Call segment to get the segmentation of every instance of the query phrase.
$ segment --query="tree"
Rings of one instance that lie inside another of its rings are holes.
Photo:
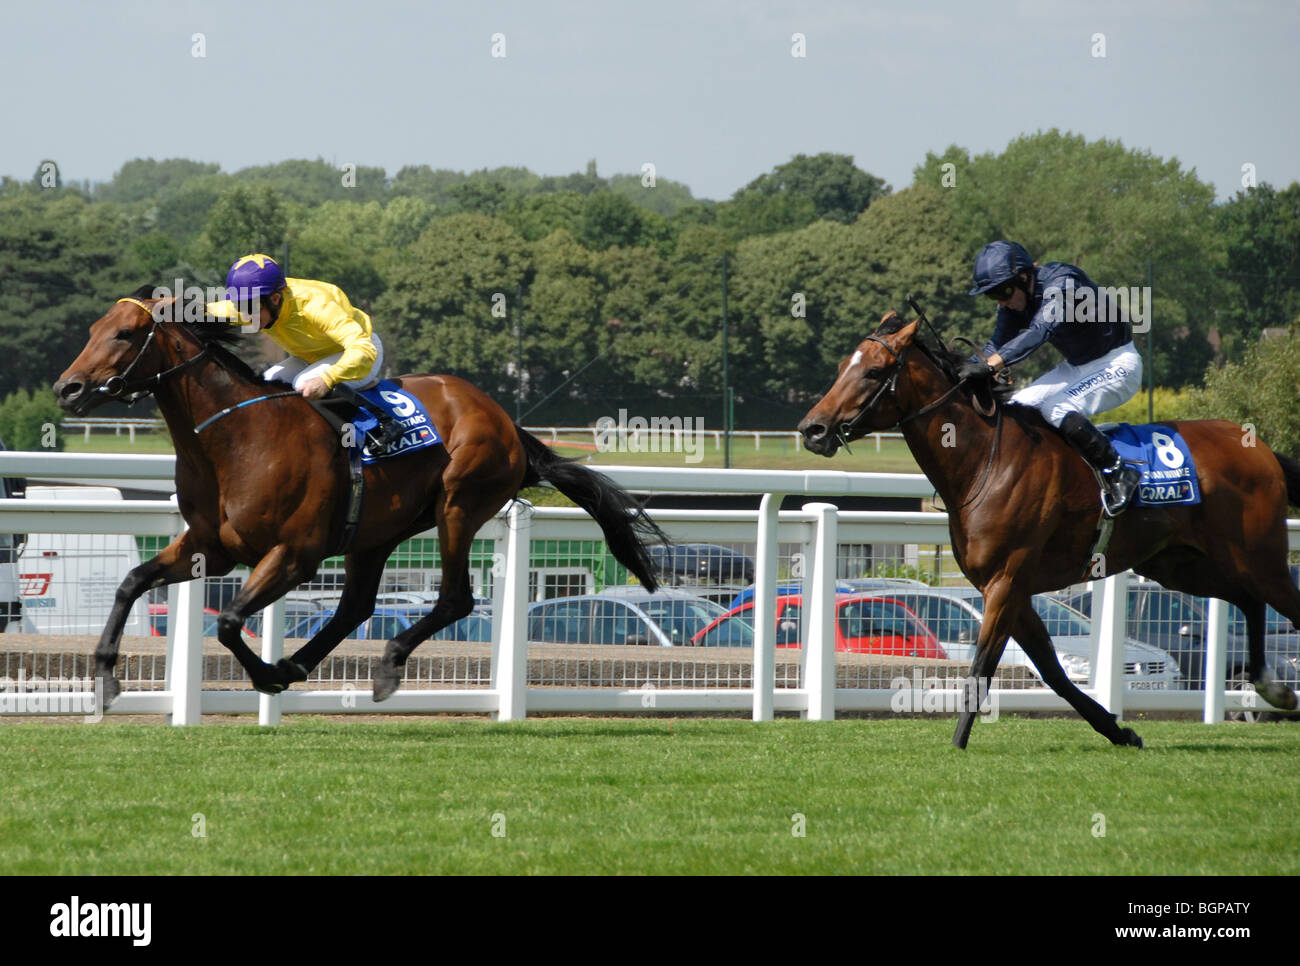
[[[1256,437],[1278,452],[1300,459],[1300,397],[1295,389],[1300,383],[1300,319],[1296,319],[1284,336],[1258,341],[1247,349],[1239,363],[1229,363],[1218,369],[1211,367],[1205,372],[1205,389],[1193,393],[1190,407],[1195,417],[1226,419],[1243,425],[1243,443]]]
[[[31,389],[49,386],[81,350],[90,324],[105,313],[116,298],[140,284],[139,269],[128,264],[131,235],[129,219],[115,206],[89,204],[79,195],[64,191],[60,195],[29,193],[0,201],[0,347],[7,364],[0,368],[0,394],[19,388]]]
[[[591,250],[602,251],[612,246],[634,246],[640,243],[645,221],[643,215],[631,202],[620,196],[607,192],[599,192],[588,196],[584,203],[578,233],[579,240]]]
[[[204,229],[200,256],[206,264],[228,266],[241,256],[255,252],[262,252],[274,256],[281,251],[288,229],[289,217],[284,203],[274,188],[265,184],[250,185],[236,184],[224,193],[213,207]]]
[[[219,165],[175,158],[157,161],[152,158],[137,158],[125,163],[110,182],[96,186],[93,197],[97,201],[109,201],[119,203],[127,203],[155,200],[179,190],[188,182],[203,175],[211,175],[219,172]]]
[[[1230,321],[1245,345],[1253,344],[1264,328],[1283,325],[1300,314],[1300,183],[1294,183],[1279,192],[1266,183],[1239,193],[1217,210],[1217,223],[1226,245],[1227,273],[1235,295],[1218,315],[1220,323]]]
[[[931,153],[915,172],[914,184],[936,188],[953,208],[953,221],[972,264],[979,247],[997,237],[1017,241],[1039,262],[1064,261],[1080,266],[1100,286],[1145,287],[1149,262],[1153,273],[1153,355],[1145,361],[1163,385],[1182,385],[1197,380],[1212,356],[1206,335],[1226,297],[1226,287],[1213,271],[1224,259],[1223,241],[1214,230],[1214,190],[1173,159],[1168,160],[1106,140],[1093,141],[1053,129],[1016,139],[1001,153],[972,157],[955,146],[939,157]]]
[[[832,153],[823,153],[813,156],[798,154],[790,161],[775,167],[773,171],[760,176],[735,194],[733,201],[754,193],[761,196],[787,195],[805,198],[812,202],[815,218],[825,218],[845,224],[852,223],[873,201],[889,193],[890,189],[883,181],[856,167],[852,156]]]
[[[577,192],[566,191],[534,195],[515,199],[502,217],[528,241],[537,241],[558,230],[564,230],[575,236],[582,230],[585,198]]]
[[[502,221],[481,215],[457,214],[433,222],[401,259],[387,268],[388,290],[376,301],[375,312],[393,367],[402,371],[449,372],[464,377],[497,397],[508,397],[515,388],[509,369],[515,354],[510,307],[516,288],[530,281],[531,262],[524,240]],[[505,316],[492,312],[498,305],[505,309]]]

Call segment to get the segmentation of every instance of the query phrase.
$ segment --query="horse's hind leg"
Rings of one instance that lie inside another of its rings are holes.
[[[186,530],[155,556],[130,571],[116,592],[114,604],[95,651],[96,678],[101,683],[104,709],[109,707],[120,694],[121,686],[113,672],[119,652],[120,638],[131,608],[141,595],[151,589],[193,579],[193,555],[200,552],[200,546],[192,530]],[[207,575],[222,576],[234,566],[231,562],[205,548],[203,552]]]
[[[1256,691],[1271,705],[1282,710],[1291,711],[1297,708],[1297,695],[1287,684],[1274,680],[1268,671],[1264,647],[1266,623],[1266,605],[1271,605],[1300,631],[1300,590],[1292,583],[1288,569],[1283,577],[1275,577],[1259,586],[1262,597],[1257,606],[1257,614],[1252,618],[1251,609],[1243,608],[1247,621],[1249,649],[1249,674]]]
[[[1099,733],[1116,745],[1143,747],[1141,739],[1132,729],[1119,727],[1114,716],[1070,681],[1062,668],[1048,632],[1032,606],[1026,605],[1018,616],[1014,630],[1014,637],[1030,658],[1043,680],[1054,692],[1062,697]]]
[[[376,594],[382,578],[384,564],[393,550],[392,545],[380,548],[349,554],[346,561],[346,580],[338,607],[332,618],[318,631],[316,635],[290,658],[282,658],[275,667],[276,673],[286,688],[292,683],[306,681],[309,674],[344,638],[374,613]]]

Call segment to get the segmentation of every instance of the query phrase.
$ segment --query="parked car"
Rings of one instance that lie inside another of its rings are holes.
[[[836,593],[851,593],[911,586],[928,586],[922,581],[905,578],[842,578],[836,580]],[[803,591],[802,581],[779,582],[776,591],[776,595],[800,595]],[[732,599],[729,609],[734,609],[753,599],[755,588],[751,583]]]
[[[148,605],[150,632],[150,636],[166,637],[168,632],[168,605],[159,603]],[[212,608],[205,607],[203,611],[204,615],[202,633],[202,637],[218,637],[218,620],[220,612]],[[251,645],[256,643],[261,639],[245,625],[242,630],[242,635],[246,643]]]
[[[974,587],[948,588],[902,588],[891,593],[914,610],[939,638],[953,660],[972,661],[983,616],[983,595]],[[1091,626],[1087,617],[1046,594],[1031,597],[1032,606],[1052,636],[1053,644],[1066,675],[1077,685],[1088,686],[1092,675],[1091,658]],[[1180,676],[1174,657],[1157,648],[1130,638],[1125,644],[1125,688],[1131,690],[1165,690],[1173,686]],[[1000,665],[1023,665],[1042,683],[1028,656],[1013,637],[1007,643]]]
[[[663,646],[680,646],[689,642],[691,636],[725,611],[714,603],[685,593],[664,589],[652,595],[639,588],[619,589],[599,594],[556,598],[530,604],[528,615],[528,641],[540,643],[625,644]]]
[[[652,545],[646,548],[656,568],[668,585],[692,584],[713,585],[743,585],[752,583],[754,576],[754,561],[746,555],[725,546],[703,543]]]
[[[696,633],[713,620],[726,612],[726,608],[712,600],[671,587],[661,588],[652,594],[639,585],[628,585],[605,589],[595,596],[614,598],[635,606],[651,621],[664,631],[675,646],[687,645]]]
[[[344,639],[389,640],[412,626],[430,611],[427,607],[401,604],[397,606],[376,606],[374,613]],[[431,640],[489,642],[492,638],[491,613],[476,610],[434,634]],[[317,634],[336,613],[332,608],[308,616],[286,631],[286,637],[308,639]]]
[[[1183,676],[1193,688],[1203,685],[1205,673],[1205,657],[1208,634],[1208,605],[1206,599],[1166,588],[1153,580],[1130,581],[1127,603],[1127,633],[1131,636],[1166,650],[1177,660]],[[1271,676],[1295,689],[1300,688],[1300,635],[1281,614],[1270,607],[1266,610],[1265,639],[1265,660]],[[1226,681],[1232,686],[1248,684],[1248,645],[1245,617],[1239,609],[1229,605]],[[1057,598],[1086,614],[1090,613],[1092,596],[1085,588],[1061,592]],[[1274,714],[1261,699],[1258,710],[1241,714],[1246,721],[1296,716]]]
[[[914,613],[898,600],[866,594],[838,596],[836,602],[836,650],[840,652],[881,654],[895,656],[944,659],[948,656],[937,638]],[[752,646],[754,637],[752,600],[716,620],[696,635],[692,642],[699,646]],[[802,595],[782,595],[777,598],[777,626],[776,647],[800,647],[802,640]]]

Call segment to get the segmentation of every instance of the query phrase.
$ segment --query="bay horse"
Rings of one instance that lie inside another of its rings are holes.
[[[431,612],[389,641],[373,680],[375,701],[382,701],[398,689],[407,659],[417,645],[474,609],[468,559],[474,534],[522,488],[547,480],[597,520],[612,554],[652,592],[658,585],[646,542],[668,540],[632,497],[596,472],[560,456],[515,424],[498,404],[470,383],[450,375],[405,375],[393,381],[422,401],[444,443],[365,465],[362,511],[345,558],[346,578],[337,612],[321,630],[292,656],[272,666],[259,659],[240,638],[244,620],[313,576],[322,560],[341,550],[344,508],[351,489],[348,457],[339,432],[286,384],[265,381],[228,348],[244,337],[223,319],[183,320],[176,299],[151,299],[152,287],[143,286],[91,325],[89,341],[52,388],[62,409],[80,416],[108,400],[153,393],[176,448],[176,498],[188,528],[153,558],[133,569],[122,582],[95,652],[96,677],[103,683],[106,707],[121,693],[114,672],[122,631],[131,606],[146,590],[190,579],[199,560],[207,575],[220,576],[242,563],[252,572],[218,617],[218,637],[240,662],[257,690],[273,695],[306,678],[339,642],[373,613],[385,561],[401,541],[436,526],[443,570],[438,598]],[[204,421],[244,402],[210,425]]]
[[[1006,403],[987,383],[961,382],[956,373],[967,354],[926,344],[918,335],[919,318],[909,323],[892,311],[840,366],[834,384],[797,426],[808,450],[830,458],[843,442],[898,425],[914,457],[947,506],[953,552],[959,567],[984,596],[984,616],[971,669],[973,680],[988,679],[996,669],[1009,635],[1016,638],[1048,685],[1114,745],[1143,746],[1140,738],[1071,682],[1062,669],[1046,628],[1030,604],[1031,595],[1078,583],[1094,565],[1092,552],[1100,514],[1099,485],[1087,465],[1034,409]],[[1153,508],[1133,505],[1117,519],[1104,556],[1104,572],[1117,573],[1130,568],[1175,590],[1228,601],[1241,609],[1247,620],[1250,676],[1258,692],[1275,708],[1296,709],[1295,692],[1267,674],[1263,648],[1267,604],[1300,627],[1300,593],[1288,573],[1287,504],[1300,506],[1300,463],[1274,452],[1232,422],[1203,420],[1166,422],[1183,436],[1197,465],[1202,501],[1194,506]],[[952,743],[965,749],[977,709],[962,709]]]

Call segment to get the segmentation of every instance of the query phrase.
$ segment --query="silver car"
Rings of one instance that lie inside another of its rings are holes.
[[[952,660],[972,661],[982,619],[983,597],[976,588],[909,588],[891,590],[891,595],[911,608],[937,636]],[[1088,687],[1092,676],[1091,655],[1091,624],[1088,617],[1041,593],[1032,597],[1032,605],[1049,632],[1060,663],[1071,681],[1081,687]],[[1129,638],[1125,642],[1124,665],[1125,686],[1127,690],[1168,690],[1180,677],[1177,662],[1163,650]],[[1014,639],[1009,638],[1000,665],[1023,665],[1041,683],[1029,657]]]
[[[664,588],[651,595],[639,586],[608,588],[599,594],[555,598],[530,605],[528,615],[528,641],[545,643],[626,644],[661,646],[682,646],[690,643],[691,637],[726,611],[714,602],[671,588]]]

